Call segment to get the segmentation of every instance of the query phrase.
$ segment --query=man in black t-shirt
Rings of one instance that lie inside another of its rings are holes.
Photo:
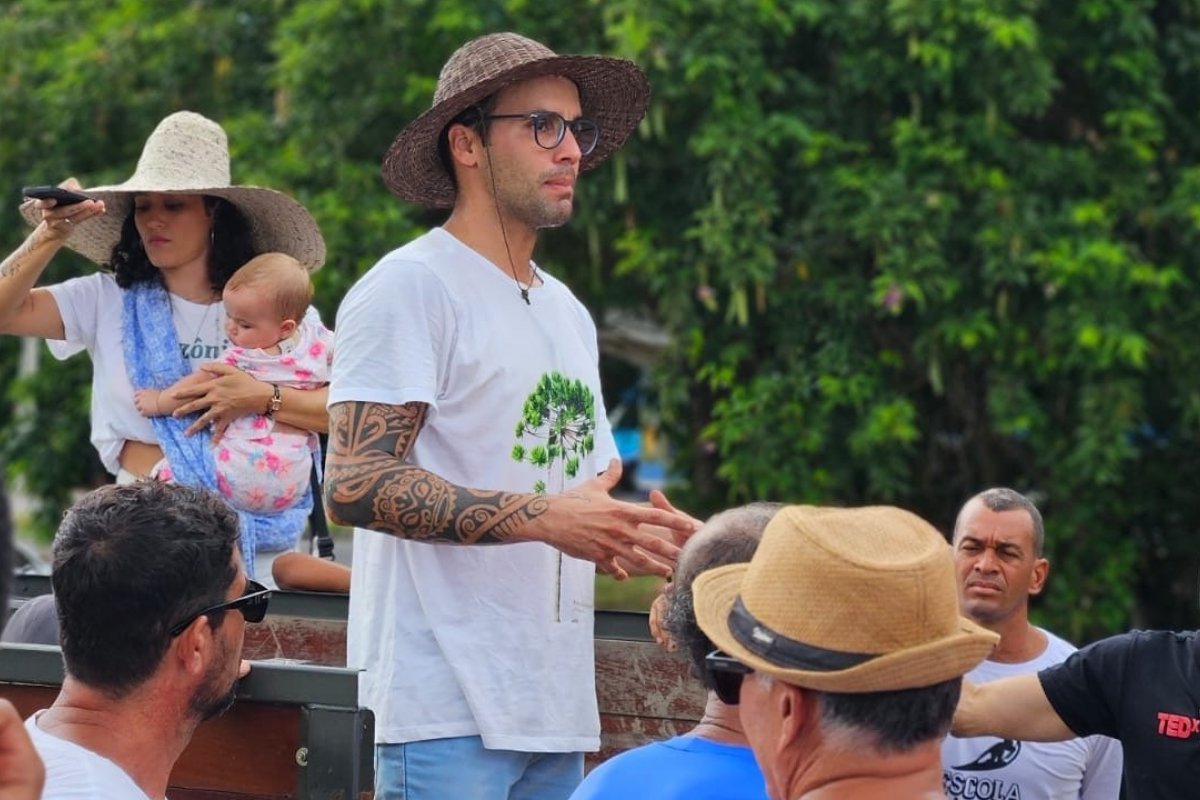
[[[1127,800],[1163,800],[1200,796],[1200,643],[1195,632],[1134,631],[1097,642],[1072,654],[1066,661],[1037,673],[978,685],[964,684],[952,731],[959,736],[993,735],[1030,741],[1056,741],[1100,733],[1120,740],[1124,748],[1125,768],[1124,782]]]

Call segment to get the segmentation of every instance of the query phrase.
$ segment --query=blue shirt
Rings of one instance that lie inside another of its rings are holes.
[[[695,736],[681,736],[662,742],[656,742],[621,753],[595,768],[571,796],[571,800],[590,800],[637,797],[658,800],[767,800],[764,780],[750,748],[718,743]]]

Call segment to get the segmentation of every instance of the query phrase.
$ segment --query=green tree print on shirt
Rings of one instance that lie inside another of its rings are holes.
[[[510,454],[515,461],[528,463],[547,472],[547,480],[535,481],[533,491],[543,494],[547,492],[547,482],[554,474],[555,465],[559,465],[560,489],[565,485],[566,480],[577,476],[583,458],[594,450],[595,416],[595,400],[592,390],[580,380],[572,380],[558,372],[544,373],[534,390],[525,401],[521,418],[515,428],[516,441]],[[545,442],[527,447],[525,443],[527,437]]]

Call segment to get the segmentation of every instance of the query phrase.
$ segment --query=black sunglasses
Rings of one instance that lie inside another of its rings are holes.
[[[719,699],[727,705],[736,706],[740,701],[740,695],[743,679],[754,672],[752,668],[719,650],[714,650],[705,657],[705,664],[706,672]]]
[[[192,614],[170,629],[170,635],[174,637],[178,636],[194,621],[200,617],[224,610],[239,610],[247,623],[261,622],[264,618],[268,607],[271,590],[265,586],[253,580],[247,580],[246,586],[242,595],[232,600],[209,607]]]

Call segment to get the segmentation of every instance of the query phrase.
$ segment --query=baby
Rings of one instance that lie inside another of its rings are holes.
[[[333,334],[307,313],[313,293],[308,273],[292,256],[271,252],[252,258],[229,279],[221,296],[226,314],[226,332],[231,345],[218,359],[276,387],[275,400],[263,414],[245,416],[231,422],[220,441],[214,444],[218,489],[232,506],[255,513],[284,511],[300,500],[307,486],[317,439],[315,434],[274,420],[279,384],[298,389],[317,389],[329,381]],[[144,417],[169,415],[185,402],[177,393],[212,379],[210,373],[196,372],[163,390],[146,389],[135,392],[135,406]],[[170,480],[169,464],[155,471],[158,478]]]

